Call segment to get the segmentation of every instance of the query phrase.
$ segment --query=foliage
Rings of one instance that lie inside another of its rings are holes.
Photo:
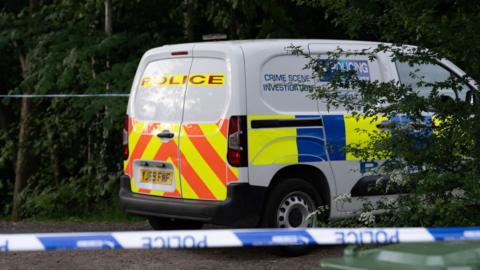
[[[467,77],[455,78],[429,85],[418,85],[432,88],[432,94],[426,97],[419,97],[411,87],[393,82],[382,83],[376,82],[345,81],[340,77],[353,75],[338,73],[338,85],[334,83],[330,89],[317,89],[327,91],[325,97],[338,104],[348,100],[338,100],[337,90],[345,86],[360,89],[359,94],[363,106],[355,108],[360,112],[369,115],[386,115],[390,116],[404,114],[410,118],[413,123],[421,123],[421,113],[427,111],[433,112],[439,120],[429,126],[401,126],[391,127],[391,136],[382,136],[378,133],[372,135],[371,143],[364,150],[354,146],[346,150],[353,151],[358,150],[357,154],[371,155],[372,152],[393,154],[396,159],[384,165],[379,173],[387,173],[395,175],[404,184],[409,185],[410,193],[403,195],[394,203],[388,200],[383,200],[383,207],[390,210],[377,220],[377,225],[470,225],[479,223],[478,202],[480,179],[479,163],[480,135],[479,106],[468,101],[456,99],[452,100],[442,98],[438,91],[442,89],[455,89],[460,91],[466,82]],[[326,8],[325,16],[344,31],[350,38],[392,42],[392,45],[372,49],[378,52],[390,52],[394,60],[412,63],[425,62],[435,62],[441,58],[448,58],[465,70],[469,76],[478,82],[480,78],[480,66],[478,60],[480,56],[480,36],[478,32],[480,25],[480,5],[471,1],[431,1],[409,0],[405,1],[347,0],[297,0],[297,5]],[[413,44],[419,46],[405,48],[394,44]],[[323,94],[318,91],[313,95],[319,99]],[[417,81],[422,84],[422,78]]]
[[[6,84],[2,92],[46,94],[55,93],[91,93],[128,92],[137,64],[142,53],[159,42],[160,36],[153,34],[153,28],[139,34],[122,30],[126,22],[117,22],[118,32],[110,36],[105,35],[102,31],[102,1],[70,1],[64,0],[44,4],[39,12],[29,17],[26,8],[14,13],[3,12],[0,22],[0,49],[28,57],[28,68],[22,73],[18,68],[10,69],[18,72],[11,81],[19,83]],[[32,138],[26,146],[36,161],[32,166],[34,172],[23,195],[23,216],[42,216],[83,215],[115,200],[118,187],[118,178],[122,171],[121,148],[121,131],[127,102],[125,98],[69,99],[34,100],[35,109],[31,125]],[[2,127],[1,139],[3,143],[0,167],[2,171],[0,204],[5,215],[10,210],[15,162],[18,111],[19,105],[18,101],[4,99],[3,103],[12,113]],[[115,9],[129,8],[134,10],[139,8],[139,4],[115,2]],[[119,18],[123,14],[116,12]],[[161,26],[161,22],[152,26]]]
[[[435,65],[442,56],[429,50],[417,47],[382,44],[377,47],[359,51],[345,51],[339,48],[324,55],[315,56],[305,53],[299,48],[294,48],[293,52],[309,59],[308,69],[314,70],[314,78],[324,78],[328,74],[334,74],[328,83],[320,84],[310,90],[312,98],[324,101],[331,107],[341,107],[352,113],[358,120],[368,118],[373,126],[380,119],[391,119],[386,130],[369,132],[369,142],[350,145],[345,150],[364,160],[385,160],[384,164],[374,171],[368,172],[380,176],[377,184],[386,192],[390,189],[404,192],[392,203],[391,198],[386,197],[373,207],[369,202],[358,220],[363,225],[405,226],[409,225],[434,226],[471,225],[480,223],[480,212],[478,211],[480,187],[480,142],[479,138],[480,110],[477,101],[478,91],[473,87],[465,87],[469,81],[468,77],[452,75],[445,80],[429,81],[424,78],[420,69],[426,65]],[[406,63],[414,69],[409,75],[417,83],[411,84],[393,80],[386,82],[365,80],[358,77],[354,70],[337,70],[336,66],[339,60],[354,56],[364,56],[373,61],[376,54],[387,54],[394,63]],[[379,208],[388,211],[375,223],[372,214],[372,208]]]
[[[41,9],[30,16],[28,0],[5,0],[0,5],[0,93],[128,93],[136,66],[143,52],[166,43],[185,42],[185,8],[181,1],[166,0],[136,1],[113,0],[113,35],[104,34],[103,0],[41,0]],[[402,60],[413,61],[444,57],[451,59],[478,82],[480,78],[479,6],[473,1],[320,0],[215,1],[209,0],[193,0],[189,13],[194,41],[200,41],[203,34],[226,33],[230,39],[267,38],[350,38],[420,45],[419,50],[413,53],[421,58]],[[353,80],[338,77],[336,88],[345,86],[361,88],[362,106],[356,106],[355,100],[342,98],[334,88],[322,90],[331,95],[332,107],[342,103],[370,115],[407,113],[413,120],[420,119],[421,108],[433,109],[444,121],[442,126],[434,129],[435,136],[411,136],[409,129],[395,129],[397,144],[392,144],[383,133],[374,134],[369,152],[388,155],[394,153],[397,158],[384,169],[405,177],[403,170],[406,164],[418,169],[424,183],[416,186],[414,194],[426,194],[435,189],[431,196],[403,196],[399,202],[411,206],[392,213],[374,221],[401,224],[407,222],[422,224],[470,224],[475,222],[478,193],[478,142],[480,129],[475,108],[468,103],[456,101],[447,106],[436,95],[421,100],[407,87],[392,82],[372,84],[354,80],[353,74],[344,74]],[[35,162],[30,169],[34,171],[22,196],[24,217],[80,215],[115,205],[118,177],[122,169],[120,136],[126,104],[124,98],[107,98],[77,99],[35,99],[30,139],[27,146]],[[3,98],[0,104],[0,214],[9,215],[11,208],[15,163],[18,146],[20,100]],[[420,140],[423,150],[419,151],[414,147],[400,148]],[[465,81],[465,77],[443,84],[450,87]],[[354,146],[349,149],[359,155],[367,152]],[[318,92],[314,92],[314,98],[329,98]],[[376,99],[385,101],[386,106],[377,106]],[[363,220],[370,223],[371,217],[364,214]],[[21,67],[22,56],[29,66]]]
[[[480,58],[480,36],[478,32],[480,28],[480,7],[476,1],[460,0],[455,1],[445,0],[440,1],[434,0],[406,0],[402,1],[388,0],[384,1],[372,0],[295,0],[300,6],[321,7],[325,8],[324,16],[330,20],[347,34],[349,38],[391,42],[398,44],[409,44],[421,46],[432,50],[451,60],[458,65],[477,81],[479,81],[480,62],[472,60]]]
[[[185,42],[184,27],[185,6],[178,0],[127,1],[113,0],[113,35],[104,34],[104,0],[75,1],[71,0],[39,0],[40,10],[30,13],[29,1],[7,0],[0,4],[0,53],[3,59],[0,65],[0,94],[107,93],[128,93],[138,62],[145,50],[165,44]],[[34,172],[22,194],[23,204],[22,217],[54,217],[87,214],[99,209],[109,209],[108,206],[118,207],[116,203],[118,184],[117,180],[122,171],[121,132],[127,99],[123,98],[63,98],[59,99],[34,99],[28,145],[18,145],[20,100],[1,99],[0,113],[0,215],[8,215],[11,211],[12,193],[15,176],[16,153],[19,147],[27,147],[34,161],[28,169]],[[322,8],[295,7],[295,3],[289,0],[273,1],[224,1],[196,0],[191,2],[190,21],[195,40],[200,41],[203,34],[216,33],[226,33],[231,39],[277,37],[318,37],[318,23],[323,27],[320,36],[339,35],[331,25],[323,20],[318,21],[316,15]],[[25,67],[21,67],[21,57],[29,64]]]

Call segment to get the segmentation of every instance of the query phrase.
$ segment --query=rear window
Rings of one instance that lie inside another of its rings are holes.
[[[222,118],[225,112],[227,99],[230,87],[230,81],[227,72],[226,62],[222,59],[212,58],[194,58],[190,72],[189,80],[186,92],[184,114],[183,119],[184,123],[208,123],[216,122]]]
[[[192,60],[191,58],[180,58],[176,59],[167,59],[151,62],[147,66],[144,71],[141,78],[134,97],[133,115],[136,119],[143,121],[180,122],[182,117],[182,112],[187,79]]]

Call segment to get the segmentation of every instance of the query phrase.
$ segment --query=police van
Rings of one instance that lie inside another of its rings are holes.
[[[369,134],[360,130],[374,130],[378,126],[369,120],[358,120],[341,107],[328,110],[324,101],[311,99],[303,88],[313,83],[312,71],[304,68],[308,61],[305,57],[292,55],[288,50],[291,45],[299,46],[309,54],[321,55],[338,48],[345,50],[358,50],[375,48],[379,43],[356,41],[317,40],[250,40],[195,43],[164,46],[147,51],[142,58],[132,85],[124,131],[124,174],[121,178],[120,202],[126,212],[147,217],[154,229],[176,229],[199,228],[204,223],[249,227],[255,226],[289,228],[315,226],[315,215],[308,215],[321,206],[327,206],[329,218],[339,218],[351,215],[362,207],[361,198],[378,199],[383,195],[370,188],[380,177],[367,172],[378,166],[378,161],[364,161],[345,150],[346,145],[366,143]],[[347,56],[339,60],[339,65],[347,70],[355,70],[358,77],[366,80],[395,81],[412,84],[410,72],[420,69],[424,76],[424,81],[441,81],[454,74],[462,76],[463,72],[449,61],[443,60],[437,65],[410,65],[392,62],[387,54],[379,53],[372,58],[365,56]],[[351,202],[333,200],[340,194],[351,194]]]

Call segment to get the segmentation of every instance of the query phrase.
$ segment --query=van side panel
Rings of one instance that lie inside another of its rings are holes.
[[[363,160],[346,149],[350,146],[357,148],[368,145],[371,132],[378,131],[376,125],[386,119],[382,116],[372,117],[356,117],[352,116],[352,112],[347,111],[341,106],[337,108],[327,108],[326,104],[319,102],[319,110],[325,125],[327,149],[328,149],[330,158],[330,164],[335,177],[338,195],[343,194],[351,194],[354,186],[361,180],[371,176],[372,180],[377,175],[372,175],[372,170],[381,164],[382,162],[368,157]],[[359,63],[363,65],[361,69],[356,70],[359,77],[368,80],[388,81],[395,79],[396,72],[392,63],[386,55],[382,53],[374,54],[373,60],[361,55],[347,57],[342,55],[339,62],[352,67]],[[376,48],[377,44],[359,43],[353,44],[343,44],[339,43],[331,44],[317,44],[313,43],[308,46],[310,53],[318,55],[323,55],[338,48],[348,51],[356,51],[372,49]],[[355,197],[348,201],[333,201],[332,209],[337,210],[331,213],[333,217],[349,216],[362,208],[365,198]],[[368,196],[369,201],[374,203],[381,196]],[[355,90],[347,90],[353,92]]]
[[[324,175],[329,187],[329,194],[336,195],[335,182],[329,163],[328,153],[326,149],[324,128],[318,108],[318,102],[308,97],[308,85],[312,79],[311,72],[302,69],[308,61],[303,57],[290,55],[288,49],[291,43],[274,42],[270,44],[245,44],[243,48],[246,53],[247,79],[247,94],[249,165],[250,184],[268,187],[277,172],[284,168],[299,164],[315,167]],[[306,43],[300,41],[292,45],[308,47]],[[308,179],[314,181],[324,181],[321,179]]]

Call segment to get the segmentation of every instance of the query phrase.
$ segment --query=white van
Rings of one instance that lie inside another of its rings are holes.
[[[329,218],[347,217],[361,207],[360,196],[375,200],[382,196],[370,188],[379,177],[367,173],[379,163],[375,161],[363,161],[344,150],[346,145],[368,141],[368,136],[358,129],[376,129],[376,125],[368,120],[358,122],[346,111],[339,108],[329,111],[321,101],[310,99],[303,88],[313,83],[312,71],[304,69],[308,59],[293,55],[287,50],[290,45],[300,46],[307,52],[318,55],[340,48],[347,50],[359,50],[376,47],[379,43],[356,41],[321,40],[247,40],[182,44],[164,46],[150,50],[142,57],[132,86],[125,125],[124,174],[121,178],[120,201],[126,212],[147,217],[154,229],[187,228],[200,227],[203,222],[237,226],[292,227],[314,227],[315,219],[306,217],[321,205],[327,205]],[[450,62],[443,61],[437,65],[412,66],[392,62],[387,55],[377,54],[371,62],[367,56],[351,56],[339,60],[340,68],[355,70],[361,79],[384,81],[396,80],[412,84],[409,73],[419,67],[425,75],[424,80],[437,81],[447,79],[452,73],[461,76],[465,74]],[[332,199],[344,193],[352,194],[352,203],[337,203]]]

